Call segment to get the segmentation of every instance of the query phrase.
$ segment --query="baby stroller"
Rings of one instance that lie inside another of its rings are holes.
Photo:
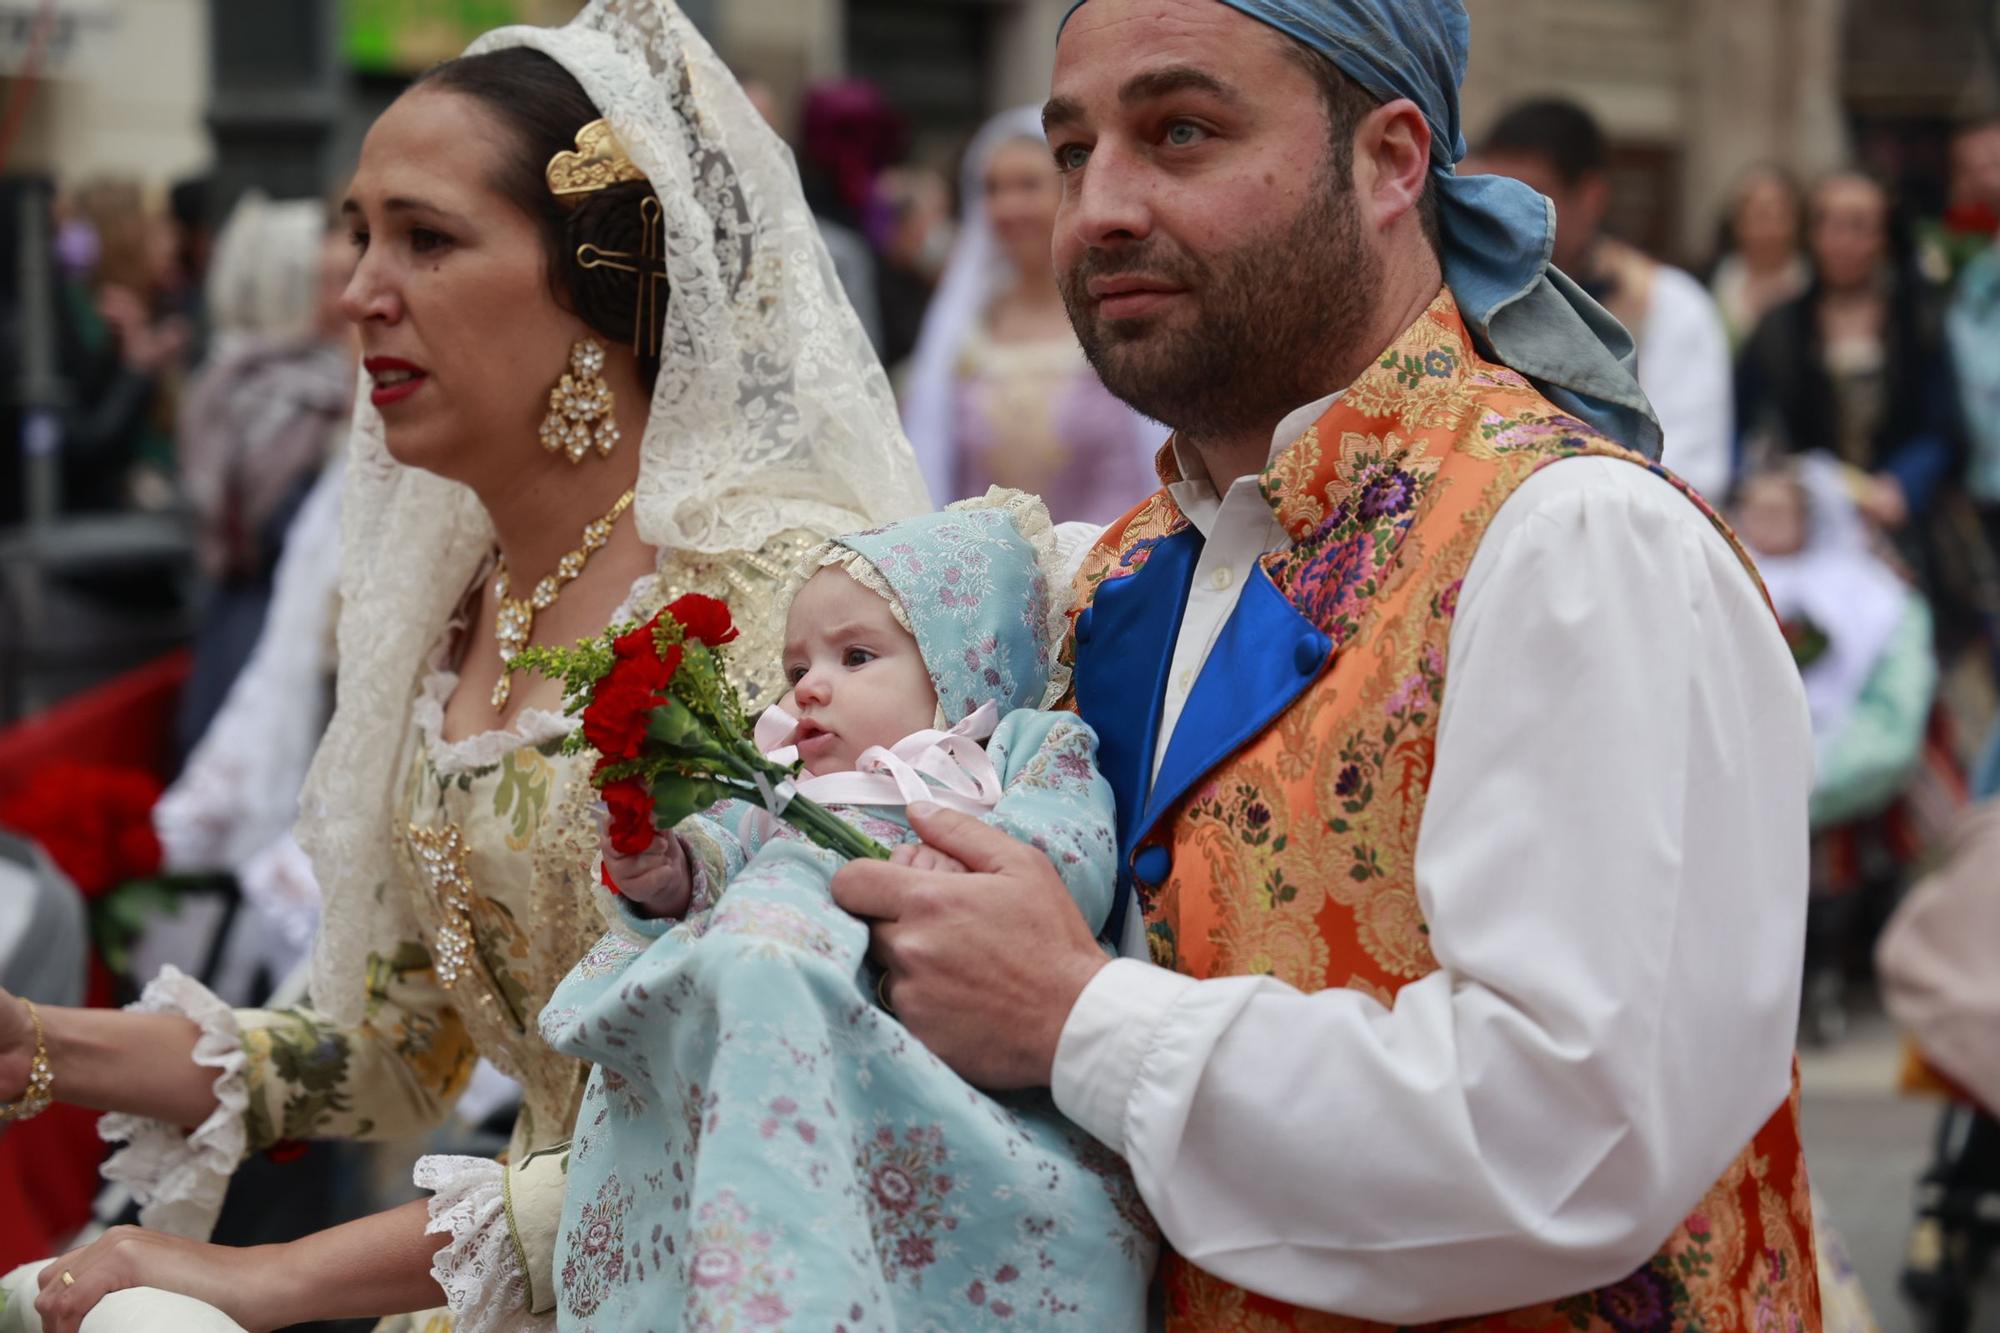
[[[1916,1214],[1902,1288],[1933,1333],[1959,1333],[1971,1327],[1979,1286],[2000,1247],[2000,1063],[2000,887],[1989,871],[2000,851],[2000,800],[1990,799],[1968,812],[1951,853],[1940,869],[1913,888],[1890,921],[1878,948],[1877,964],[1885,1001],[1907,1037],[1906,1088],[1937,1093],[1947,1101],[1939,1123],[1934,1160],[1918,1184]]]

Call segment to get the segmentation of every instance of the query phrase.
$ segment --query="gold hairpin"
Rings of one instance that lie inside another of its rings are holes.
[[[575,137],[576,149],[556,153],[547,164],[545,175],[548,188],[557,199],[568,199],[587,194],[625,181],[646,181],[646,176],[633,162],[612,131],[608,120],[601,118],[580,127]]]
[[[586,269],[605,267],[634,274],[639,285],[635,308],[634,347],[649,355],[658,355],[663,314],[661,287],[668,279],[662,244],[662,210],[657,198],[649,194],[639,204],[642,222],[641,244],[638,253],[608,250],[589,242],[577,247],[576,256],[579,267]]]

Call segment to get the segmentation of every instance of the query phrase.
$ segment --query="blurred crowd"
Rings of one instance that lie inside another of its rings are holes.
[[[2000,152],[2000,117],[1965,122],[1953,135],[1947,210],[1917,217],[1892,185],[1858,166],[1802,183],[1775,166],[1754,168],[1737,183],[1700,271],[1673,266],[1608,233],[1613,161],[1604,131],[1581,105],[1546,99],[1508,109],[1462,169],[1517,176],[1554,201],[1558,265],[1631,331],[1639,374],[1664,428],[1666,465],[1732,520],[1757,560],[1805,678],[1821,768],[1812,808],[1815,881],[1803,1039],[1835,1043],[1873,977],[1876,939],[1913,879],[1948,854],[1963,808],[2000,790]],[[203,949],[207,978],[227,1000],[257,1001],[305,957],[316,911],[310,867],[288,836],[298,791],[330,701],[341,454],[357,373],[340,301],[355,253],[326,199],[239,198],[217,228],[208,184],[95,180],[61,190],[51,216],[56,374],[71,390],[61,418],[60,514],[154,510],[184,517],[199,578],[191,671],[179,695],[176,772],[151,814],[165,874],[226,876],[243,896],[226,945]],[[811,88],[789,122],[769,88],[745,85],[793,152],[837,274],[891,377],[925,477],[939,502],[1000,484],[1043,494],[1056,520],[1110,521],[1157,486],[1152,460],[1165,434],[1105,391],[1073,336],[1048,256],[1062,187],[1032,107],[999,114],[965,145],[956,173],[911,158],[909,123],[872,85],[854,80]],[[0,530],[27,519],[19,422],[0,445]]]

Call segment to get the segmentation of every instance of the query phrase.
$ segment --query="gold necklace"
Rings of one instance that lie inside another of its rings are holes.
[[[508,597],[508,577],[504,556],[500,559],[495,578],[494,591],[498,606],[495,632],[503,671],[491,694],[491,703],[497,709],[505,707],[511,692],[511,677],[507,669],[513,658],[530,644],[536,612],[552,606],[564,586],[581,574],[590,556],[608,542],[614,524],[634,500],[634,491],[628,489],[605,515],[584,527],[580,546],[561,557],[555,572],[541,579],[526,599]]]

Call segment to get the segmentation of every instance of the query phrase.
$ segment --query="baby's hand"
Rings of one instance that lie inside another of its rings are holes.
[[[684,842],[672,831],[658,833],[648,849],[630,857],[619,854],[606,836],[600,845],[606,872],[619,894],[632,904],[641,915],[655,919],[677,919],[685,914],[691,901],[692,871]]]
[[[891,851],[891,864],[910,867],[914,869],[950,873],[968,873],[968,867],[950,855],[919,842],[900,844]]]

